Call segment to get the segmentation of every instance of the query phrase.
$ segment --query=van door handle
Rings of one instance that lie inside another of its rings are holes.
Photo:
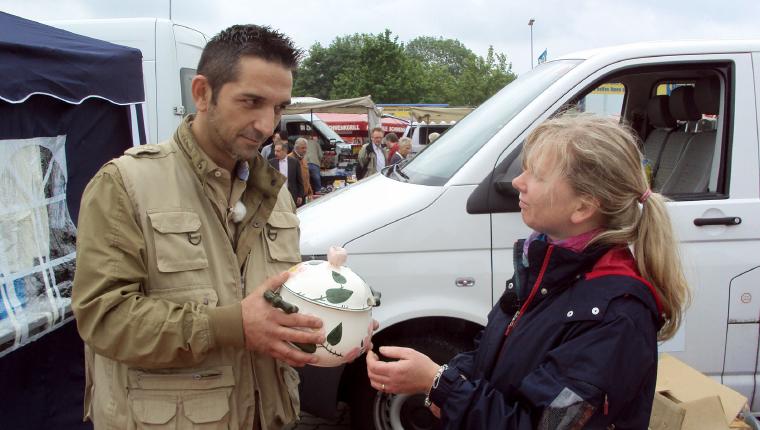
[[[740,217],[717,217],[715,218],[696,218],[693,222],[695,226],[721,225],[731,226],[732,225],[737,225],[741,224],[742,220]]]
[[[475,284],[475,279],[471,277],[460,277],[455,280],[455,285],[458,287],[473,287]]]

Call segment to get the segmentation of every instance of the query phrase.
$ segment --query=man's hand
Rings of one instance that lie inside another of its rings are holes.
[[[294,342],[310,344],[321,344],[325,342],[325,334],[322,328],[322,321],[318,318],[297,313],[287,314],[281,310],[274,307],[262,297],[265,290],[277,290],[288,278],[288,273],[284,272],[267,280],[241,301],[244,334],[247,348],[283,361],[292,366],[300,367],[306,364],[315,364],[318,360],[315,355],[302,352],[291,346],[288,342]]]

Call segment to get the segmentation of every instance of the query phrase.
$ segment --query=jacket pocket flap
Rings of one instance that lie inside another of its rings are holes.
[[[299,226],[299,221],[298,217],[294,214],[286,212],[275,211],[271,213],[267,223],[273,227],[280,228],[295,228]]]
[[[197,395],[193,395],[189,398],[183,398],[184,410],[184,415],[191,421],[196,424],[200,424],[216,422],[220,421],[230,411],[228,396],[226,392],[222,391],[212,391],[214,392],[200,393]]]
[[[200,218],[198,214],[193,212],[183,212],[178,211],[174,212],[163,212],[149,213],[148,216],[150,219],[152,227],[157,231],[161,233],[183,233],[196,231],[200,228],[201,224]]]
[[[189,370],[183,369],[182,373],[149,372],[137,369],[130,369],[128,376],[128,387],[133,388],[147,390],[201,390],[227,387],[231,387],[235,385],[233,371],[231,366],[221,366],[195,370]]]
[[[175,417],[177,408],[176,402],[168,398],[135,398],[132,405],[134,416],[143,423],[156,425],[165,424]]]

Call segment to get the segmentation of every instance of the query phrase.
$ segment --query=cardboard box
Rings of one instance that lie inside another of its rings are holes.
[[[661,354],[659,359],[656,392],[649,426],[651,430],[728,430],[730,425],[747,403],[747,399],[737,392],[715,381],[668,354]]]

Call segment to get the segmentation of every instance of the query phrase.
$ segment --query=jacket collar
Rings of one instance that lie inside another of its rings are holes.
[[[533,240],[530,245],[527,256],[528,266],[524,265],[521,258],[515,258],[516,270],[521,279],[521,296],[527,294],[537,279],[543,266],[547,266],[542,278],[541,288],[545,288],[549,291],[568,287],[586,273],[591,270],[594,265],[610,248],[609,246],[591,246],[579,252],[551,244],[541,240]],[[523,246],[526,241],[522,240],[516,244],[515,254],[520,257],[523,253]],[[550,246],[554,248],[552,253],[548,257],[549,261],[543,264]]]
[[[194,115],[188,115],[182,122],[175,132],[173,139],[187,157],[200,181],[205,184],[207,176],[220,167],[199,147],[190,126],[195,117]],[[286,179],[257,153],[255,157],[248,161],[250,170],[247,182],[247,186],[259,191],[266,197],[276,197]]]

